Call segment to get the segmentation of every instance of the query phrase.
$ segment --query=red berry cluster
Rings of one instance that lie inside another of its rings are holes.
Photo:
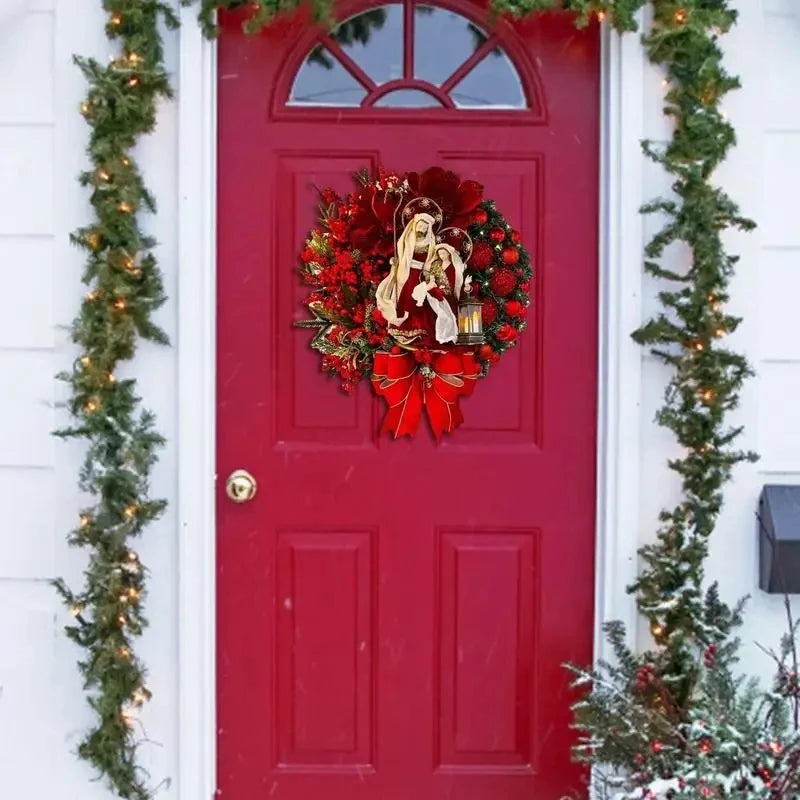
[[[636,687],[641,690],[652,684],[656,679],[654,666],[650,664],[646,664],[636,669],[635,678]]]

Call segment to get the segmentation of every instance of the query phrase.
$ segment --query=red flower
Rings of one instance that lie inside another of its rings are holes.
[[[328,227],[335,240],[343,242],[347,240],[348,230],[347,222],[341,219],[328,219],[327,222]]]
[[[490,245],[485,242],[479,242],[475,244],[469,263],[469,266],[477,270],[481,270],[485,269],[492,264],[494,258],[494,254]]]
[[[321,195],[323,202],[329,205],[333,205],[338,200],[338,196],[335,190],[329,187],[322,190]]]
[[[436,166],[428,169],[421,173],[411,172],[406,175],[411,196],[429,197],[438,204],[444,213],[444,225],[466,229],[472,221],[472,213],[482,201],[483,187],[480,183],[469,180],[463,182],[451,171]]]
[[[514,327],[507,323],[504,323],[496,333],[497,340],[504,341],[511,343],[516,340],[518,333]]]
[[[379,326],[386,325],[386,320],[380,309],[374,308],[371,313],[371,318],[374,323]]]
[[[506,268],[500,268],[493,273],[490,282],[491,289],[497,296],[504,297],[512,293],[516,287],[517,283],[516,277],[512,271]]]
[[[492,324],[497,317],[497,313],[498,311],[496,303],[490,300],[482,302],[482,309],[481,309],[483,325],[487,326]]]

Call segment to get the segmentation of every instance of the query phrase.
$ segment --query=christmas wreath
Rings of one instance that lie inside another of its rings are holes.
[[[350,393],[364,376],[369,378],[376,393],[386,398],[389,408],[382,427],[396,436],[415,434],[424,408],[436,438],[455,429],[463,420],[457,401],[473,391],[477,378],[484,377],[525,328],[532,274],[529,255],[520,242],[520,236],[491,201],[483,198],[483,186],[436,166],[423,171],[401,175],[381,169],[372,179],[365,171],[356,175],[359,188],[344,198],[331,188],[321,190],[321,225],[310,233],[301,254],[300,277],[312,290],[304,302],[314,317],[297,324],[319,329],[310,344],[322,354],[322,370],[339,377],[343,389]]]

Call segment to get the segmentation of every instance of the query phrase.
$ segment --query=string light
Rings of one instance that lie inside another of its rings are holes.
[[[79,524],[81,528],[85,528],[89,526],[91,522],[91,517],[86,514],[81,514],[79,517]]]
[[[100,244],[100,236],[95,232],[91,232],[86,237],[86,241],[89,246],[93,249],[97,249]]]
[[[119,27],[122,23],[122,16],[116,13],[111,15],[110,20],[110,24],[114,27]]]
[[[131,213],[133,210],[133,206],[129,202],[125,201],[121,201],[117,207],[120,212],[125,213]]]
[[[662,637],[665,631],[664,627],[660,624],[656,622],[653,622],[650,627],[651,633],[656,639]]]
[[[140,686],[132,693],[131,700],[135,706],[140,707],[149,699],[150,695],[149,691],[143,687]]]
[[[670,86],[670,82],[668,78],[663,78],[661,82],[662,83],[662,87],[666,88]]]
[[[70,610],[71,615],[77,619],[81,614],[82,610],[80,606],[76,605],[71,605]]]
[[[111,176],[104,168],[100,168],[97,173],[99,179],[103,182],[108,182]]]
[[[136,514],[137,510],[137,506],[133,505],[129,505],[124,508],[123,513],[124,517],[129,520],[133,518]]]
[[[139,81],[139,80],[136,76],[132,76],[127,82],[128,87],[132,88],[138,85]]]
[[[121,159],[121,163],[126,167],[130,166],[130,161],[131,160],[126,157],[122,157]]]
[[[100,407],[100,402],[98,398],[92,396],[87,402],[85,406],[86,412],[91,414],[96,412]]]
[[[702,341],[698,341],[694,343],[693,347],[695,351],[701,352],[705,349],[705,345]]]
[[[123,722],[128,728],[132,728],[135,722],[135,717],[131,714],[127,712],[121,712],[121,718]]]
[[[88,368],[91,364],[91,358],[87,355],[85,355],[80,358],[80,362],[81,364],[84,368]]]
[[[724,328],[720,327],[714,330],[714,332],[716,337],[723,337],[727,332]]]
[[[687,20],[688,16],[687,12],[683,9],[678,9],[674,14],[674,19],[676,23],[680,24],[684,24]]]
[[[714,399],[715,395],[713,390],[709,388],[710,389],[705,389],[701,391],[699,395],[701,400],[706,403],[710,403]]]
[[[127,58],[131,65],[135,66],[139,64],[143,59],[137,52],[132,52],[128,54]]]
[[[127,557],[128,561],[133,562],[137,562],[138,560],[138,556],[135,552],[131,551],[129,551],[127,555]]]
[[[98,300],[101,295],[100,290],[92,290],[86,294],[86,300],[92,302]]]
[[[127,594],[128,598],[134,602],[138,602],[140,598],[140,594],[139,590],[134,587],[130,587]]]
[[[112,373],[108,373],[106,377],[108,384],[113,385],[116,383],[116,376]]]
[[[88,102],[84,101],[79,105],[80,113],[84,116],[88,116],[91,111],[91,106]]]
[[[126,257],[123,262],[123,266],[125,270],[132,271],[135,267],[135,260],[131,257]]]
[[[596,15],[599,23],[605,21],[606,15],[605,11],[599,10]]]
[[[122,614],[118,616],[117,621],[120,626],[123,627],[126,625],[127,621],[126,617]]]
[[[125,660],[129,660],[131,656],[131,652],[129,648],[124,645],[117,650],[117,654],[120,659]]]
[[[125,310],[127,306],[125,300],[121,298],[119,298],[114,301],[113,305],[114,309],[121,312]]]

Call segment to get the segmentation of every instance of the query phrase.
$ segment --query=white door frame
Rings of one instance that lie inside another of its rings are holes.
[[[193,7],[181,11],[178,111],[179,119],[178,431],[179,609],[179,663],[178,686],[179,739],[178,794],[179,800],[208,800],[216,791],[215,578],[215,501],[216,143],[216,44],[203,39]],[[626,623],[631,638],[635,635],[635,604],[625,589],[635,576],[638,520],[639,418],[641,391],[641,350],[629,337],[641,320],[643,227],[639,218],[643,162],[639,142],[643,135],[643,80],[645,59],[638,35],[619,36],[604,25],[602,36],[600,213],[597,507],[594,651],[597,657],[609,656],[600,628],[604,620],[619,619]]]

